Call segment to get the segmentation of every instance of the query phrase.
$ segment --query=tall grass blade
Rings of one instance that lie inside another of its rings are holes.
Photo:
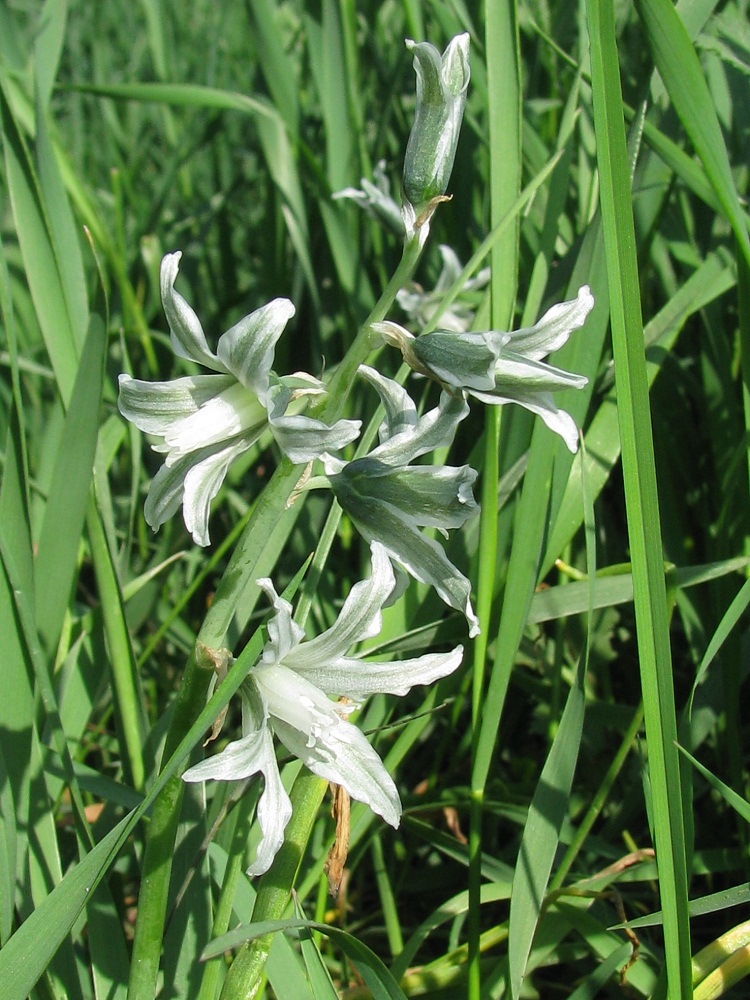
[[[492,601],[495,593],[498,527],[496,498],[500,464],[499,454],[500,408],[492,406],[485,409],[481,528],[481,543],[477,576],[477,611],[482,630],[474,642],[472,672],[472,745],[475,760],[471,789],[469,889],[471,900],[468,922],[469,953],[468,960],[468,994],[471,1000],[479,1000],[481,985],[480,960],[481,915],[480,901],[482,846],[483,802],[486,773],[476,769],[476,757],[482,733],[499,724],[499,716],[488,719],[482,710],[486,679],[488,642],[490,638]],[[517,0],[490,0],[487,5],[485,43],[488,59],[488,75],[490,142],[490,197],[491,227],[495,228],[518,196],[521,185],[521,90]],[[494,329],[511,328],[517,286],[519,243],[519,221],[515,218],[512,226],[493,246],[491,252],[491,324]]]
[[[36,96],[38,107],[46,111],[57,74],[65,37],[68,8],[67,0],[45,0],[40,12],[34,46]]]
[[[97,843],[83,859],[66,873],[29,915],[0,953],[0,979],[8,988],[8,1000],[24,1000],[66,938],[71,928],[90,898],[90,894],[103,878],[137,824],[185,760],[193,746],[201,739],[221,710],[238,690],[250,662],[255,662],[261,651],[261,637],[258,631],[237,659],[223,683],[208,702],[175,748],[156,781],[139,806],[125,817]]]
[[[35,589],[37,626],[48,656],[54,655],[76,572],[80,538],[87,510],[95,454],[104,365],[106,335],[101,318],[93,316],[71,397],[45,512],[35,560]]]
[[[67,401],[72,391],[78,366],[79,349],[85,335],[86,323],[81,330],[77,317],[70,309],[65,279],[55,244],[39,180],[27,147],[7,99],[5,82],[0,75],[0,121],[2,125],[6,175],[18,238],[35,309],[63,400]]]
[[[520,996],[524,976],[555,855],[559,844],[560,832],[568,810],[568,801],[579,751],[585,707],[583,681],[586,667],[579,663],[556,734],[531,802],[519,852],[511,893],[508,951],[510,994],[515,998]]]
[[[690,988],[690,931],[688,915],[688,881],[679,760],[675,744],[677,732],[655,468],[631,200],[613,9],[610,0],[587,0],[587,18],[591,48],[594,111],[612,325],[625,496],[633,570],[636,622],[652,793],[651,807],[664,921],[666,966],[671,996],[688,996]]]

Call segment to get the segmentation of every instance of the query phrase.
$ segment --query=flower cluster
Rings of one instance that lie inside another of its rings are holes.
[[[452,445],[458,425],[469,413],[468,397],[493,405],[515,402],[536,414],[575,451],[578,431],[570,415],[557,408],[552,393],[585,385],[587,380],[542,362],[583,324],[594,303],[588,287],[581,288],[576,299],[552,307],[535,326],[514,332],[472,332],[473,311],[463,304],[444,314],[444,328],[418,337],[391,321],[372,328],[400,351],[411,369],[441,385],[439,404],[421,415],[404,386],[363,364],[358,372],[378,394],[385,414],[379,430],[379,444],[349,462],[336,454],[359,436],[360,420],[339,420],[331,425],[300,412],[308,400],[327,391],[323,382],[304,372],[278,376],[272,369],[276,344],[294,313],[292,302],[281,297],[258,308],[221,335],[213,352],[195,312],[175,287],[181,254],[166,254],[161,266],[161,296],[175,355],[202,369],[171,381],[146,382],[121,374],[118,405],[123,415],[154,440],[153,449],[166,457],[149,486],[144,517],[155,530],[182,507],[185,524],[197,545],[209,544],[209,508],[234,460],[254,446],[272,442],[295,465],[320,461],[326,474],[301,480],[303,489],[321,485],[331,491],[371,549],[371,575],[352,587],[333,626],[310,640],[292,617],[292,607],[266,578],[257,581],[272,605],[267,644],[241,683],[242,734],[219,753],[186,770],[184,781],[237,780],[260,774],[265,782],[256,813],[262,837],[250,873],[265,873],[281,845],[292,805],[280,779],[274,737],[318,776],[339,785],[395,827],[402,809],[394,781],[363,733],[348,718],[370,693],[404,694],[417,684],[428,684],[453,672],[461,663],[463,647],[396,662],[362,661],[356,647],[380,631],[382,607],[397,594],[396,570],[431,586],[443,601],[465,617],[470,637],[480,632],[468,578],[450,561],[440,536],[462,526],[477,509],[472,489],[478,473],[468,465],[448,466],[425,457]],[[442,55],[431,44],[408,42],[417,76],[416,112],[403,169],[403,206],[395,204],[381,165],[372,183],[339,192],[380,217],[419,248],[427,237],[431,215],[446,195],[469,84],[468,34],[453,39]],[[397,301],[417,325],[428,323],[461,269],[453,250],[442,246],[443,272],[432,294],[412,285],[400,290]],[[477,293],[490,279],[487,270],[464,287]]]
[[[415,115],[406,150],[402,179],[403,201],[400,209],[392,195],[385,171],[385,163],[381,160],[373,171],[373,181],[361,178],[362,189],[346,188],[335,193],[332,197],[350,199],[407,240],[415,238],[423,245],[429,232],[429,222],[438,204],[444,200],[454,161],[470,82],[469,35],[465,33],[453,38],[442,55],[431,43],[406,40],[406,46],[414,55],[413,63],[416,75],[416,100]]]

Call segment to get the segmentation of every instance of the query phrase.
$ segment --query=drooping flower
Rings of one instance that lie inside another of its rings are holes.
[[[373,170],[373,182],[363,177],[361,181],[361,189],[350,187],[345,188],[333,194],[332,199],[346,199],[354,201],[357,205],[382,222],[395,233],[403,238],[404,232],[404,222],[400,207],[392,196],[390,182],[386,174],[386,167],[385,160],[380,160]]]
[[[470,77],[469,54],[469,35],[465,33],[452,38],[442,56],[435,46],[427,42],[406,41],[407,48],[414,54],[414,67],[417,77],[415,118],[408,142],[404,163],[403,186],[406,202],[404,209],[407,234],[411,220],[417,229],[429,219],[437,203],[445,195],[453,166],[466,100]],[[409,220],[409,209],[414,218]]]
[[[414,370],[436,381],[450,392],[461,390],[488,404],[517,403],[540,417],[550,429],[559,434],[573,453],[578,449],[578,435],[575,423],[570,415],[556,406],[552,393],[570,388],[581,388],[587,384],[588,378],[542,363],[541,359],[564,345],[572,332],[581,328],[595,303],[588,286],[582,286],[576,299],[553,305],[534,326],[511,332],[490,331],[457,333],[441,329],[416,337],[397,324],[389,322],[372,325],[386,341],[400,349],[405,361]]]
[[[414,403],[402,386],[369,367],[360,365],[359,371],[378,392],[387,415],[379,430],[380,444],[366,455],[347,463],[327,454],[322,457],[329,485],[363,537],[382,543],[395,563],[416,579],[433,586],[443,601],[466,615],[470,637],[479,633],[479,624],[471,605],[469,580],[450,562],[442,545],[422,532],[421,527],[436,528],[446,536],[449,528],[459,527],[478,509],[471,490],[477,474],[470,466],[410,465],[416,458],[452,442],[458,424],[469,412],[463,397],[442,393],[438,407],[419,417]]]
[[[414,281],[397,292],[397,302],[412,322],[420,326],[426,326],[441,307],[443,298],[459,276],[462,270],[462,266],[454,250],[449,245],[441,244],[439,248],[443,262],[440,274],[433,290],[428,293]],[[462,334],[471,328],[475,313],[468,300],[470,293],[477,292],[488,284],[490,277],[490,267],[485,267],[479,271],[475,277],[464,282],[459,299],[440,314],[439,322],[442,330]]]
[[[316,775],[343,787],[352,798],[364,802],[395,828],[400,823],[401,805],[395,784],[364,734],[346,718],[362,700],[374,693],[406,694],[414,685],[430,683],[453,672],[461,662],[463,650],[460,645],[448,653],[427,654],[413,659],[394,662],[363,661],[349,651],[362,640],[377,635],[381,627],[381,609],[394,588],[394,575],[386,550],[376,542],[371,545],[372,574],[352,588],[334,625],[314,639],[304,641],[304,631],[292,618],[292,606],[277,594],[269,578],[257,581],[271,600],[275,613],[268,623],[268,641],[261,656],[242,683],[242,739],[229,743],[222,752],[188,769],[182,776],[184,781],[241,780],[262,773],[265,785],[256,810],[262,838],[248,874],[259,875],[267,871],[282,843],[292,806],[281,780],[274,747],[274,735]],[[347,697],[351,703],[333,702],[327,694]]]
[[[295,310],[289,299],[277,298],[242,319],[219,338],[216,354],[210,350],[199,318],[175,287],[181,252],[165,255],[160,270],[161,298],[170,329],[172,347],[176,355],[206,367],[212,372],[161,382],[148,382],[120,374],[119,411],[145,433],[162,439],[153,449],[166,455],[165,462],[152,481],[143,512],[154,531],[182,506],[184,521],[196,544],[209,545],[208,522],[210,503],[216,495],[233,461],[255,444],[267,428],[282,450],[295,463],[306,463],[326,451],[337,450],[358,437],[360,421],[341,420],[332,426],[288,410],[297,398],[323,392],[323,384],[306,373],[278,377],[271,369],[275,345]]]

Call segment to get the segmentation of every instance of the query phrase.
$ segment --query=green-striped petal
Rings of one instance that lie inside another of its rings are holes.
[[[164,256],[160,270],[160,284],[162,303],[170,328],[170,338],[174,353],[181,357],[195,362],[217,372],[226,373],[227,369],[224,365],[209,348],[201,323],[196,314],[179,292],[174,287],[182,254],[178,251]]]

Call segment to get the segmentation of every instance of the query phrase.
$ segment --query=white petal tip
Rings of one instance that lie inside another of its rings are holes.
[[[165,254],[162,259],[160,268],[162,281],[168,280],[170,284],[174,284],[179,268],[182,255],[182,251],[179,250],[172,253]]]
[[[280,297],[273,300],[268,304],[268,308],[272,310],[274,314],[274,318],[283,319],[284,323],[296,315],[296,308],[289,298]]]
[[[269,857],[265,857],[261,859],[257,858],[246,870],[247,876],[251,878],[257,877],[265,874],[272,865],[276,851]]]

